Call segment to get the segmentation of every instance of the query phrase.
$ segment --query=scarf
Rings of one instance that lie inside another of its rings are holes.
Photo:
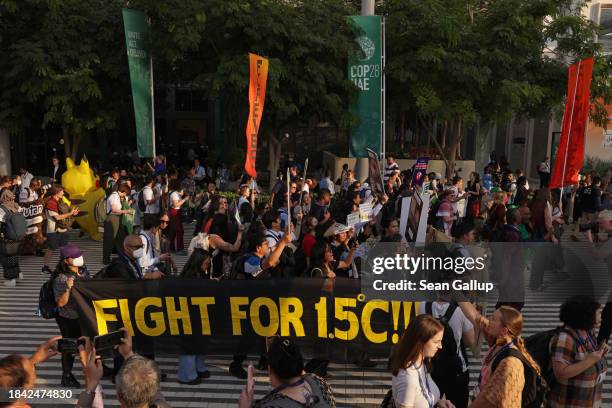
[[[19,212],[20,208],[20,207],[15,201],[15,194],[11,191],[7,189],[5,189],[0,196],[0,204],[5,207],[8,211],[15,212]]]

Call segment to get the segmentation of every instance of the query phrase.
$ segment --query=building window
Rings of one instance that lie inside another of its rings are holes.
[[[208,112],[208,100],[203,90],[176,89],[175,94],[175,110],[179,112]]]

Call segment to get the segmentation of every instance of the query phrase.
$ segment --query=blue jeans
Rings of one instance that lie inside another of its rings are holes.
[[[198,372],[201,373],[208,371],[208,369],[205,363],[205,359],[203,355],[180,355],[179,358],[178,374],[177,375],[179,381],[185,382],[189,382],[195,380],[198,376]]]

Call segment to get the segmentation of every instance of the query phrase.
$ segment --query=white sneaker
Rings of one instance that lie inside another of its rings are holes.
[[[22,272],[20,272],[18,278],[19,279],[21,280],[24,279],[24,276]]]
[[[13,279],[9,280],[5,280],[4,285],[4,286],[9,287],[15,287],[16,285],[16,279]]]

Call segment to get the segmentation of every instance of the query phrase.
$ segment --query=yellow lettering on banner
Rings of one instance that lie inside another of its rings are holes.
[[[191,299],[191,304],[199,307],[200,316],[202,329],[202,335],[211,335],[210,318],[209,319],[208,306],[210,305],[214,305],[215,301],[214,297],[195,297]]]
[[[152,327],[148,327],[145,318],[146,307],[153,306],[160,308],[162,308],[162,299],[155,297],[146,297],[141,299],[136,303],[135,310],[135,319],[138,330],[147,336],[159,336],[165,332],[166,328],[163,312],[154,312],[150,313],[151,320],[156,324]]]
[[[295,332],[295,336],[300,337],[306,336],[305,335],[304,327],[301,321],[301,318],[303,314],[303,305],[300,299],[296,297],[290,297],[286,298],[280,298],[280,332],[281,336],[291,336],[290,325],[292,326]]]
[[[247,297],[230,297],[230,306],[232,322],[232,331],[234,336],[238,335],[242,335],[241,320],[245,320],[247,317],[246,312],[240,309],[240,306],[244,305],[248,305],[249,301]]]
[[[105,299],[103,300],[94,300],[93,304],[95,312],[98,329],[98,334],[101,335],[107,334],[108,332],[107,322],[114,321],[118,321],[116,314],[108,314],[104,312],[104,308],[105,309],[117,308],[117,299]]]
[[[171,335],[181,335],[178,325],[178,321],[181,320],[183,328],[184,334],[191,335],[192,333],[192,328],[190,318],[188,303],[186,297],[179,297],[180,308],[177,310],[175,306],[175,302],[173,297],[165,297],[166,307],[170,330]]]
[[[335,317],[337,320],[350,322],[348,330],[341,330],[336,327],[334,333],[336,338],[349,341],[355,339],[359,331],[359,321],[356,314],[352,311],[344,309],[347,308],[356,308],[356,298],[335,298]]]
[[[259,297],[252,302],[250,308],[250,313],[251,323],[255,333],[261,336],[273,336],[277,334],[279,326],[279,316],[277,304],[272,299],[263,297]],[[270,322],[268,326],[264,326],[261,322],[260,315],[260,311],[261,307],[265,307],[268,309],[270,317]]]
[[[134,332],[131,320],[130,312],[129,310],[128,299],[119,299],[119,306],[124,327],[129,331],[131,336],[134,336]]]
[[[365,336],[370,342],[375,343],[384,343],[387,339],[387,331],[379,333],[373,331],[371,325],[371,317],[374,310],[382,310],[388,313],[389,311],[389,302],[377,300],[373,300],[366,303],[363,308],[361,318],[361,324],[363,332]]]

